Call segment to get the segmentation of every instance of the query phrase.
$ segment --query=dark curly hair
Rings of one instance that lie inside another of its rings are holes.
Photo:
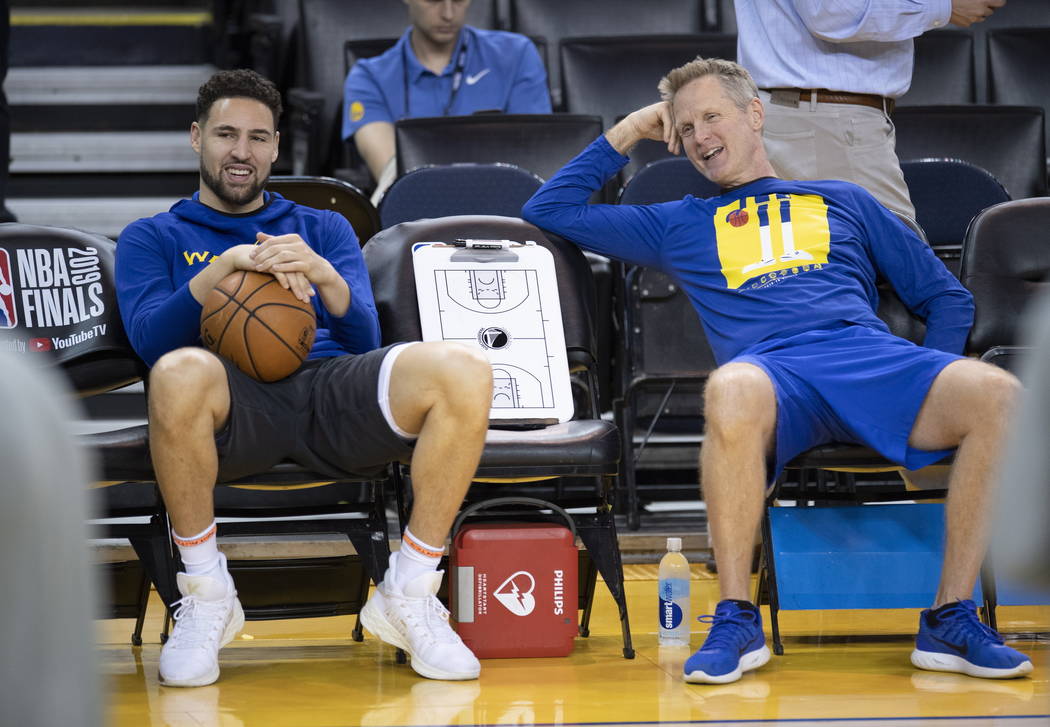
[[[275,85],[269,80],[252,70],[245,69],[219,71],[199,88],[196,104],[196,118],[199,123],[204,123],[212,106],[217,100],[225,98],[247,98],[256,100],[267,106],[273,114],[274,126],[276,128],[283,110],[280,94]]]

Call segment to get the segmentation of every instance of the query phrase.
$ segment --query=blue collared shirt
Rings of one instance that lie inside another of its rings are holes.
[[[912,39],[928,30],[944,26],[951,17],[951,0],[840,0],[832,3],[815,0],[736,0],[735,6],[738,29],[738,62],[750,72],[759,88],[818,88],[855,93],[866,93],[895,98],[902,96],[910,87],[914,57]]]
[[[514,33],[483,30],[464,25],[448,65],[440,75],[435,75],[418,61],[411,46],[409,28],[392,48],[377,57],[359,60],[351,69],[344,85],[343,118],[343,138],[348,139],[363,125],[378,121],[392,122],[403,118],[450,115],[465,115],[484,110],[497,110],[508,113],[551,113],[551,107],[546,72],[536,48],[527,37]],[[466,49],[462,73],[456,74],[464,44]],[[459,74],[458,90],[454,88]]]

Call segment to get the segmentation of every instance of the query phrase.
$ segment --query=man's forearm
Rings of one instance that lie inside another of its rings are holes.
[[[605,136],[610,145],[619,153],[627,156],[629,152],[643,137],[637,130],[636,126],[630,122],[630,118],[625,118],[605,132]]]

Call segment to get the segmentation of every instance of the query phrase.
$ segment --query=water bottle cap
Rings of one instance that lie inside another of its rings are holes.
[[[682,548],[682,539],[679,537],[667,537],[667,550],[674,552],[680,552]]]

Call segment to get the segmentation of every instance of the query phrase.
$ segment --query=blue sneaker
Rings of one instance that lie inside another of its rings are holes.
[[[927,609],[920,614],[920,626],[911,660],[914,666],[927,670],[963,673],[975,677],[1000,679],[1017,677],[1030,673],[1033,667],[1028,657],[1004,644],[1003,638],[996,632],[979,621],[974,602],[969,599],[946,604],[935,610]]]
[[[767,663],[770,658],[770,652],[765,642],[760,613],[756,606],[746,601],[734,600],[724,600],[718,603],[714,615],[705,615],[698,618],[701,622],[712,624],[704,645],[684,663],[684,678],[686,682],[722,684],[737,681],[743,672],[755,669]]]

